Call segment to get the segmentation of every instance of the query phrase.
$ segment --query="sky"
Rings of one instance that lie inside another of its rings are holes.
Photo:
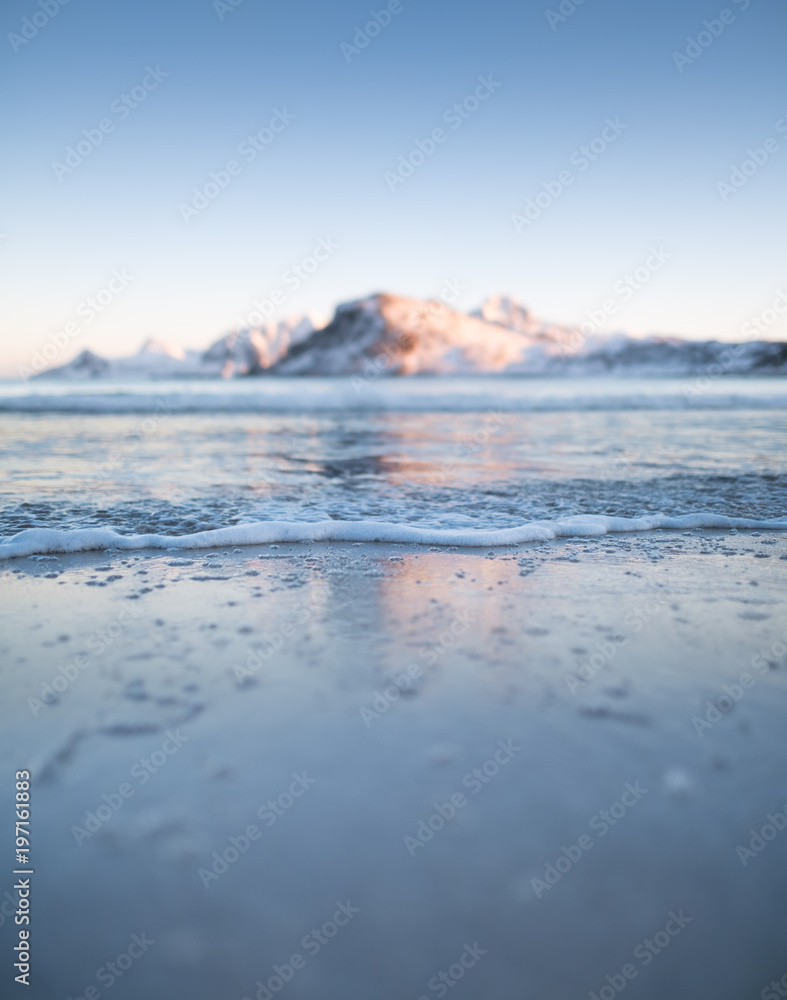
[[[276,319],[311,310],[330,316],[336,304],[379,291],[436,298],[449,280],[461,290],[454,305],[468,311],[492,293],[509,293],[546,320],[580,324],[592,315],[598,329],[736,340],[752,317],[763,317],[764,337],[787,340],[787,317],[768,307],[787,300],[784,236],[787,152],[787,3],[781,0],[576,0],[469,3],[458,0],[335,0],[331,3],[230,0],[5,0],[0,18],[0,110],[4,119],[0,211],[0,374],[14,375],[43,345],[59,339],[63,363],[86,346],[108,357],[132,353],[149,337],[200,349],[262,309]]]

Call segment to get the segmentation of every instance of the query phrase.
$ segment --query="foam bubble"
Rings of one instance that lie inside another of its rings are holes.
[[[151,534],[122,534],[107,528],[63,530],[43,528],[26,529],[0,542],[0,559],[40,554],[79,552],[110,549],[123,550],[146,549],[199,549],[223,546],[253,545],[288,542],[342,541],[353,542],[388,542],[469,547],[493,547],[552,540],[559,537],[598,536],[613,533],[644,531],[659,529],[680,530],[689,528],[787,530],[787,519],[755,520],[702,512],[675,517],[659,514],[630,518],[600,515],[581,515],[553,521],[534,521],[515,527],[485,530],[481,528],[443,529],[371,520],[352,521],[328,520],[313,522],[268,521],[249,523],[178,536]]]

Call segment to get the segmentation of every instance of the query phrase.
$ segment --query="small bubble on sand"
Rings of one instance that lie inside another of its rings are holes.
[[[690,774],[685,770],[681,768],[672,768],[664,774],[662,782],[664,790],[669,794],[678,797],[687,797],[693,790],[694,786],[694,782]]]

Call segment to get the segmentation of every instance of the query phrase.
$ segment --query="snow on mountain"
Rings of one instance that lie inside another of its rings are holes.
[[[149,339],[143,343],[138,355],[148,355],[168,357],[178,360],[184,360],[186,356],[186,350],[180,346],[153,339]]]
[[[706,376],[762,374],[787,374],[787,343],[763,341],[751,341],[737,344],[714,341],[688,341],[677,338],[659,337],[633,338],[620,333],[606,338],[596,338],[572,356],[568,356],[559,361],[554,358],[546,368],[550,374],[566,374],[591,375],[620,373],[645,376],[678,376],[693,375]]]
[[[91,351],[86,349],[68,364],[57,368],[47,370],[38,375],[32,376],[36,378],[59,377],[66,377],[78,379],[103,377],[107,376],[112,366],[111,362]]]
[[[325,318],[315,313],[309,313],[297,318],[269,323],[257,328],[230,333],[213,344],[203,355],[204,364],[217,366],[222,377],[237,375],[258,374],[270,368],[286,355],[290,348],[308,338],[313,332],[326,324]]]
[[[89,350],[84,350],[72,361],[62,366],[47,370],[33,377],[39,379],[76,379],[95,378],[132,380],[136,379],[186,377],[204,374],[200,352],[183,350],[148,341],[136,355],[125,358],[105,358]]]
[[[147,378],[156,379],[198,377],[227,377],[261,373],[285,355],[291,345],[299,343],[327,321],[322,317],[312,313],[295,318],[269,323],[262,327],[228,333],[205,351],[191,350],[152,339],[147,340],[137,354],[126,358],[104,358],[86,349],[69,363],[46,371],[34,377],[48,379],[70,379],[99,378],[134,380]]]
[[[537,340],[504,326],[454,311],[441,301],[426,301],[385,294],[378,294],[338,306],[332,322],[292,348],[272,371],[282,375],[398,374],[456,374],[503,371],[513,365],[524,361]]]
[[[530,363],[536,363],[536,358],[561,357],[576,353],[584,346],[586,339],[576,328],[546,322],[536,317],[520,303],[506,295],[495,295],[487,298],[478,309],[474,310],[470,315],[479,317],[485,321],[515,331],[530,339],[534,346],[541,346],[542,351],[531,352]]]
[[[584,336],[577,328],[544,323],[508,296],[492,296],[470,315],[457,313],[440,301],[426,302],[382,293],[339,306],[332,322],[290,350],[271,372],[284,375],[382,375],[499,373],[536,375],[593,375],[608,374],[681,376],[711,374],[787,373],[787,344],[753,341],[737,345],[713,341],[697,342],[665,337],[634,338],[624,334]]]
[[[495,324],[523,334],[532,335],[538,332],[541,325],[525,307],[509,296],[503,295],[495,295],[487,298],[478,309],[471,311],[470,315],[480,318],[486,322]]]
[[[203,377],[230,377],[268,373],[276,375],[449,375],[491,373],[565,375],[627,374],[632,375],[665,375],[787,373],[787,344],[751,341],[741,344],[687,341],[672,337],[633,338],[624,334],[583,336],[577,328],[544,323],[513,299],[502,295],[492,296],[470,315],[457,312],[440,300],[428,301],[381,293],[338,306],[330,323],[313,314],[228,333],[202,353],[150,339],[133,358],[105,359],[87,349],[68,364],[42,373],[39,378],[104,378],[121,379]]]

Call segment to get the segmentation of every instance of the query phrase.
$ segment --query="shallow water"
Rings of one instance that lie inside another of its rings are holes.
[[[784,968],[787,831],[743,864],[738,848],[787,804],[784,731],[787,679],[786,533],[701,529],[731,517],[784,520],[786,410],[777,380],[720,386],[688,409],[685,383],[581,383],[516,380],[413,381],[374,386],[378,408],[342,409],[340,382],[247,382],[179,387],[190,406],[158,407],[150,388],[68,387],[35,400],[31,388],[0,396],[0,555],[31,556],[0,560],[3,676],[0,807],[10,817],[13,770],[31,768],[36,853],[36,999],[84,996],[102,968],[143,931],[156,943],[111,990],[119,1000],[266,996],[264,985],[342,901],[359,912],[278,994],[285,997],[397,999],[433,995],[432,979],[475,943],[487,953],[450,995],[492,998],[605,996],[626,962],[637,963],[631,994],[646,1000],[754,997]],[[493,550],[449,547],[438,530],[500,532],[537,520],[544,537],[662,526],[668,530],[501,545]],[[686,915],[688,928],[646,966],[635,950],[662,931],[674,911]],[[234,545],[301,530],[306,540],[330,529],[356,539],[323,544]],[[633,782],[642,798],[608,829],[597,822]],[[77,548],[83,530],[110,552],[60,551],[50,531]],[[118,551],[148,546],[151,529],[159,546],[222,545],[209,551]],[[434,811],[461,789],[466,801],[442,827]],[[225,851],[258,820],[261,836],[233,858]],[[284,799],[296,773],[315,783],[301,799]],[[503,743],[518,748],[497,774],[492,756]],[[426,547],[405,544],[402,527],[424,529]],[[480,767],[491,776],[476,795],[466,778]],[[288,806],[269,828],[264,808],[271,799]],[[383,520],[400,538],[372,545]],[[592,847],[577,855],[579,838],[591,834]],[[80,913],[79,937],[63,932]],[[205,877],[229,857],[217,881]],[[560,880],[542,889],[555,865]]]
[[[258,521],[364,520],[437,529],[500,530],[533,521],[553,521],[579,515],[634,517],[659,513],[674,516],[700,513],[769,520],[783,516],[787,469],[784,444],[787,427],[787,409],[755,402],[778,399],[780,380],[749,380],[737,395],[742,408],[675,408],[695,381],[641,380],[635,393],[662,409],[605,409],[596,384],[596,408],[586,409],[589,381],[496,380],[501,405],[548,392],[561,394],[563,409],[516,411],[496,407],[486,380],[413,380],[373,386],[381,409],[357,412],[323,408],[325,394],[340,392],[333,380],[288,380],[305,412],[183,412],[165,392],[158,398],[172,403],[136,413],[111,412],[131,397],[141,404],[151,387],[67,386],[70,396],[94,407],[95,413],[50,413],[51,393],[40,412],[0,413],[0,535],[6,539],[23,529],[110,527],[124,534],[180,535]],[[180,386],[180,397],[197,392],[223,399],[282,398],[282,388],[265,379],[255,395],[246,382]],[[33,400],[40,390],[5,389],[0,406],[17,399]],[[398,405],[415,395],[428,409],[414,412]],[[635,383],[616,380],[617,399]]]

